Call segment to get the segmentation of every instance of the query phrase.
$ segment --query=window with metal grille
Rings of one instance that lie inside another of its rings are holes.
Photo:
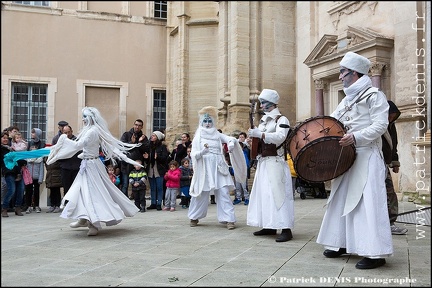
[[[163,19],[167,19],[167,1],[154,1],[154,17],[157,18]]]
[[[24,83],[12,83],[11,90],[12,88],[11,111],[11,124],[18,127],[23,137],[26,141],[30,141],[32,128],[38,128],[42,130],[42,139],[43,143],[46,143],[47,109],[48,105],[47,100],[47,89],[48,85],[44,84]]]
[[[50,1],[12,1],[13,3],[18,4],[28,5],[35,6],[45,6],[49,7],[50,5]]]
[[[166,91],[164,90],[154,90],[153,93],[153,130],[151,131],[164,131],[166,127]]]

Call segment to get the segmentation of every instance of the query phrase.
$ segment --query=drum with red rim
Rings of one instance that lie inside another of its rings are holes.
[[[308,119],[298,124],[293,130],[288,139],[289,152],[293,161],[295,170],[298,176],[304,180],[310,182],[324,182],[336,178],[348,170],[354,163],[356,155],[355,145],[341,147],[339,141],[346,132],[343,124],[338,120],[330,116],[317,116]]]

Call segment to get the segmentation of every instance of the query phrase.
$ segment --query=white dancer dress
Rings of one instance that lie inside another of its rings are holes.
[[[126,217],[133,217],[139,210],[111,181],[108,176],[105,166],[99,158],[99,143],[100,136],[97,127],[92,126],[76,141],[70,140],[65,135],[61,135],[58,142],[52,149],[48,161],[52,162],[70,157],[79,151],[84,151],[78,156],[82,159],[80,170],[68,192],[63,199],[62,205],[68,201],[60,217],[71,219],[84,219],[88,220],[96,227],[100,230],[102,222],[109,226],[118,224]]]

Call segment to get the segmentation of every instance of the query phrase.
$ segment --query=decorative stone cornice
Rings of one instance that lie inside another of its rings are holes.
[[[167,21],[164,19],[150,17],[130,15],[129,14],[106,12],[83,10],[88,8],[84,1],[79,1],[79,10],[74,9],[58,8],[57,1],[52,1],[53,6],[40,6],[21,4],[12,3],[12,1],[2,1],[2,10],[6,10],[44,14],[48,14],[58,16],[73,16],[81,19],[98,20],[132,23],[161,26],[165,26]],[[126,8],[122,11],[128,12]]]
[[[374,15],[375,11],[375,10],[377,3],[378,5],[378,1],[335,1],[335,5],[334,5],[328,10],[327,11],[331,16],[333,18],[332,22],[336,30],[338,29],[338,25],[340,21],[340,17],[345,14],[345,15],[349,15],[359,10],[367,3],[367,7],[368,6]]]
[[[186,25],[191,26],[202,26],[213,25],[217,25],[219,23],[218,19],[195,19],[193,20],[187,21]]]
[[[334,5],[326,12],[330,14],[331,15],[338,13],[336,14],[346,14],[348,15],[353,13],[361,8],[365,3],[365,1],[335,1],[335,5]]]
[[[331,35],[325,34],[319,41],[312,51],[309,55],[304,62],[305,64],[309,66],[308,62],[309,63],[313,62],[322,57],[327,55],[332,54],[335,52],[334,48],[336,47],[337,49],[337,36],[335,35]]]
[[[323,65],[327,65],[331,62],[335,62],[336,65],[347,51],[352,51],[354,52],[371,49],[383,51],[390,51],[394,46],[394,40],[391,38],[380,34],[370,29],[349,26],[346,34],[339,37],[335,35],[329,35],[327,34],[322,37],[304,62],[309,68],[312,68]],[[318,79],[318,77],[313,79]]]

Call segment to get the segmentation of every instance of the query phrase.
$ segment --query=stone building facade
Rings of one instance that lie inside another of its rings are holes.
[[[212,105],[219,108],[218,127],[228,134],[234,134],[249,129],[250,107],[263,88],[276,89],[281,97],[279,108],[288,118],[293,127],[311,117],[330,114],[343,96],[342,84],[338,79],[339,61],[348,50],[367,56],[373,63],[370,73],[374,85],[382,89],[388,98],[397,104],[402,113],[397,123],[401,169],[393,178],[397,191],[408,192],[430,203],[430,68],[430,19],[430,3],[426,1],[232,1],[167,1],[167,19],[155,19],[154,6],[157,1],[46,1],[49,5],[45,7],[34,7],[2,0],[2,74],[1,119],[3,128],[9,126],[13,109],[11,101],[11,82],[42,83],[48,84],[46,138],[50,140],[56,131],[56,122],[67,119],[77,131],[81,124],[80,108],[92,105],[98,107],[108,119],[113,134],[119,135],[130,128],[136,118],[144,119],[144,133],[150,134],[154,126],[154,90],[166,91],[166,126],[167,144],[171,145],[181,133],[188,132],[193,136],[198,124],[198,112],[203,106]]]
[[[81,109],[85,106],[96,106],[105,117],[113,134],[120,138],[121,134],[132,127],[135,119],[141,118],[145,124],[144,130],[149,133],[153,126],[153,91],[166,91],[166,19],[155,17],[155,1],[1,1],[1,11],[2,51],[1,55],[2,79],[1,85],[2,93],[1,121],[3,128],[11,125],[12,114],[23,113],[23,120],[17,119],[23,124],[28,118],[41,125],[44,138],[50,142],[57,130],[57,122],[66,119],[77,133],[82,125]],[[13,85],[22,85],[22,90],[34,84],[33,89],[42,89],[47,92],[43,99],[33,99],[32,108],[17,108],[21,104],[17,96],[17,102],[12,104]],[[34,127],[24,127],[28,130]],[[21,4],[14,2],[28,2]]]
[[[308,2],[276,1],[205,1],[201,2],[171,1],[167,23],[168,35],[167,76],[168,114],[179,115],[168,120],[167,130],[169,135],[179,134],[183,131],[195,131],[197,121],[197,112],[202,106],[211,105],[220,108],[218,128],[229,134],[246,130],[249,126],[250,101],[257,97],[262,89],[269,88],[277,90],[281,96],[280,109],[289,119],[292,127],[312,117],[330,114],[343,97],[343,88],[339,76],[339,62],[347,51],[352,51],[369,58],[372,63],[370,74],[374,85],[384,91],[388,98],[397,104],[402,113],[397,123],[399,138],[400,173],[392,175],[397,191],[413,192],[414,196],[430,202],[430,168],[427,164],[430,158],[430,111],[430,72],[425,64],[430,62],[430,37],[426,31],[430,26],[430,5],[423,1],[411,2],[355,1],[312,1]]]

